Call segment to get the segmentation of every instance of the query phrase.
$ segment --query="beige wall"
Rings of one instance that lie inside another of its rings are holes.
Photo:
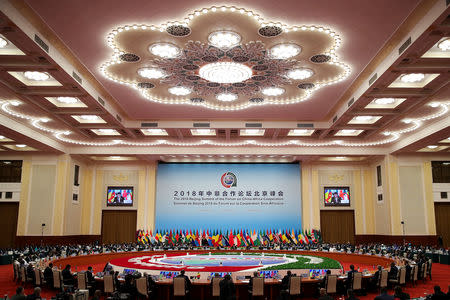
[[[87,164],[68,155],[38,156],[9,157],[4,159],[24,159],[20,189],[18,235],[40,235],[41,224],[46,222],[45,235],[97,235],[101,233],[101,215],[103,209],[111,209],[106,206],[106,194],[107,186],[134,186],[134,207],[122,207],[113,209],[134,209],[138,211],[137,228],[153,229],[155,217],[155,195],[157,166],[156,162],[138,163],[131,162],[110,164],[96,163]],[[357,234],[402,234],[400,222],[403,218],[406,223],[406,234],[435,234],[434,205],[436,190],[431,178],[431,158],[423,156],[387,156],[367,165],[356,163],[301,163],[302,223],[304,229],[320,228],[320,209],[349,209],[348,207],[338,208],[328,208],[323,206],[323,186],[350,186],[351,208],[355,210],[355,225]],[[73,185],[74,164],[80,165],[79,188]],[[383,186],[378,187],[376,181],[376,165],[381,165]],[[78,193],[78,201],[72,201],[72,193]],[[383,193],[383,201],[377,201],[377,193]],[[439,156],[434,160],[443,160]]]

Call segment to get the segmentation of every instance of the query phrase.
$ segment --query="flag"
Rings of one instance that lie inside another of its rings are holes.
[[[235,245],[234,240],[233,232],[234,231],[230,230],[229,237],[229,243],[230,247],[234,246]]]

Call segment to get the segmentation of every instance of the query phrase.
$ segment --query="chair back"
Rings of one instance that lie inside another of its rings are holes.
[[[148,277],[143,277],[136,279],[135,284],[136,284],[136,288],[139,294],[145,296],[149,295],[148,294],[148,290],[147,283],[148,285],[147,278]]]
[[[252,296],[263,296],[264,294],[264,278],[260,277],[254,277],[253,280]]]
[[[399,284],[402,285],[406,283],[406,269],[407,268],[404,267],[400,268],[399,277]]]
[[[35,284],[36,286],[40,286],[41,284],[41,273],[40,269],[36,268],[34,269],[35,277]]]
[[[326,290],[327,294],[333,294],[337,292],[337,288],[336,290],[337,284],[337,275],[327,275],[327,281]]]
[[[53,287],[57,289],[61,289],[61,271],[59,270],[54,270],[53,273]]]
[[[173,279],[174,295],[175,296],[184,296],[186,295],[185,278],[181,277],[176,277]]]
[[[289,282],[289,295],[300,295],[301,291],[301,277],[297,276],[291,276]]]
[[[423,270],[422,277],[425,281],[426,278],[427,272],[427,265],[425,262],[423,265]]]
[[[418,279],[418,274],[419,270],[418,265],[414,265],[413,277],[413,281],[417,281]]]
[[[112,293],[114,292],[114,288],[113,277],[112,275],[104,275],[103,279],[104,283],[104,292],[107,293]]]
[[[353,282],[352,286],[353,290],[359,290],[363,287],[361,285],[362,283],[362,273],[360,272],[355,272],[353,275]]]
[[[78,289],[86,290],[86,284],[87,280],[86,273],[84,272],[78,272],[77,275],[77,279]]]
[[[219,277],[213,277],[212,280],[212,296],[215,297],[219,297],[220,295],[220,281],[223,279]]]
[[[428,262],[428,268],[427,272],[430,276],[431,275],[432,263],[432,259],[429,259]]]
[[[387,270],[383,270],[381,271],[380,282],[380,288],[382,288],[387,287],[388,281],[388,272]]]
[[[25,267],[20,267],[20,281],[24,282],[25,284],[26,280],[26,276]]]

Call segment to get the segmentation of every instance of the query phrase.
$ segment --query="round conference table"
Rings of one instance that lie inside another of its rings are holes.
[[[249,253],[262,253],[293,254],[328,257],[336,260],[343,264],[367,265],[374,266],[380,265],[387,268],[393,260],[387,258],[374,255],[367,255],[336,252],[303,251],[277,250],[237,250]],[[84,266],[92,264],[106,263],[115,258],[163,254],[168,252],[181,254],[186,253],[186,250],[181,251],[175,250],[170,251],[150,251],[128,252],[106,253],[99,254],[68,257],[52,261],[55,266],[64,266],[67,264],[74,266]],[[211,292],[210,280],[202,279],[192,279],[191,299],[212,299]],[[173,299],[173,279],[157,280],[157,299]],[[265,279],[264,283],[264,294],[272,299],[276,299],[280,293],[281,284],[281,280],[277,279]],[[302,277],[301,283],[302,287],[302,294],[312,296],[317,294],[318,284],[322,279],[314,278]],[[248,280],[234,280],[236,288],[236,295],[241,299],[248,299]],[[227,250],[188,250],[192,253],[225,252]],[[363,275],[363,285],[373,276],[370,272]],[[96,278],[97,284],[96,288],[102,290],[103,281],[102,278]],[[343,276],[338,277],[340,283],[345,279]],[[235,250],[228,252],[237,252]]]

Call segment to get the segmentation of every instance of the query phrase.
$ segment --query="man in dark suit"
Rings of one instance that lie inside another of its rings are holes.
[[[398,271],[398,269],[394,262],[392,262],[390,268],[390,270],[388,274],[388,278],[391,279],[397,279]]]
[[[403,292],[401,287],[400,286],[396,286],[394,289],[394,297],[397,299],[402,300],[406,300],[410,299],[410,295],[406,293]]]
[[[224,279],[220,281],[219,285],[220,287],[220,300],[231,300],[236,299],[235,292],[235,287],[230,275],[228,274],[226,275],[225,275]]]
[[[352,288],[353,278],[354,273],[358,272],[355,269],[354,265],[350,265],[350,269],[347,273],[347,277],[346,284],[347,289],[351,289]]]
[[[448,299],[446,294],[442,292],[440,286],[436,286],[438,285],[434,286],[434,294],[431,296],[431,300],[446,300]]]
[[[377,267],[377,271],[376,271],[371,279],[370,284],[370,285],[372,289],[376,289],[377,288],[381,278],[382,268],[379,264]]]
[[[43,273],[44,279],[46,283],[49,287],[53,288],[53,272],[52,267],[53,269],[53,265],[54,264],[50,263],[49,264],[45,269]]]
[[[74,285],[75,280],[71,272],[71,267],[68,263],[64,269],[61,273],[62,274],[63,282],[64,284],[69,285]]]
[[[284,276],[282,280],[281,285],[282,290],[286,290],[286,292],[289,288],[290,276],[291,278],[292,274],[290,270],[288,270],[286,275]]]
[[[405,260],[405,270],[406,270],[405,274],[405,278],[407,282],[409,282],[411,277],[412,268],[411,265],[410,265],[408,260]]]
[[[26,300],[26,297],[24,293],[24,288],[21,286],[20,286],[16,288],[16,294],[11,297],[11,300]]]
[[[41,288],[39,287],[35,287],[34,290],[33,294],[28,295],[26,298],[26,300],[36,300],[41,299]]]
[[[375,297],[374,300],[393,300],[395,299],[394,296],[388,294],[388,292],[387,288],[382,288],[381,290],[381,294]]]
[[[92,266],[89,266],[86,272],[86,278],[89,285],[90,283],[90,285],[95,282],[94,276],[93,274],[93,270]]]

